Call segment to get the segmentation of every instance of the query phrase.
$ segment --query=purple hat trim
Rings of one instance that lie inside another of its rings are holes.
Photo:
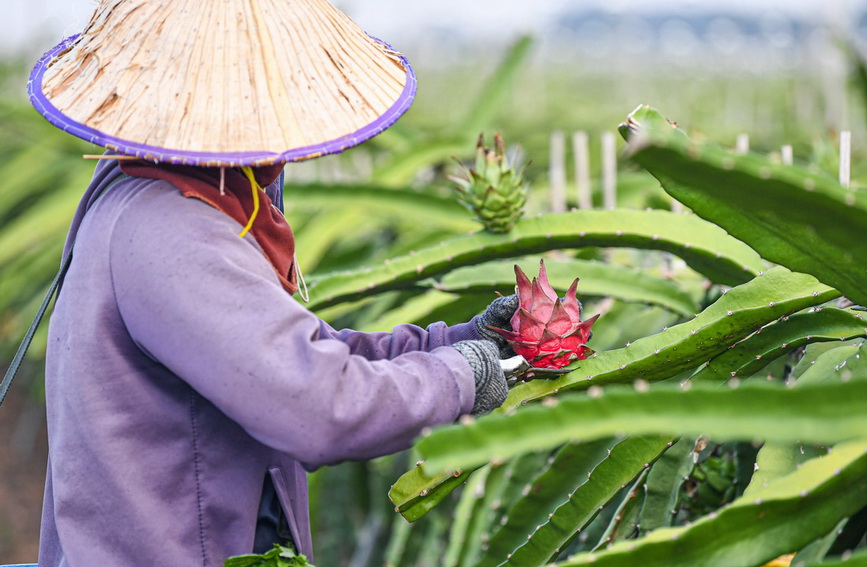
[[[65,39],[42,57],[31,72],[28,84],[28,94],[32,104],[49,122],[63,131],[97,145],[148,161],[200,166],[214,166],[220,164],[231,167],[260,165],[283,162],[296,162],[341,152],[362,143],[379,134],[391,126],[411,107],[417,91],[417,81],[414,71],[406,58],[401,55],[400,60],[407,72],[407,80],[403,91],[395,103],[382,115],[373,122],[352,133],[321,144],[293,149],[282,153],[264,152],[237,152],[225,153],[174,151],[159,147],[136,143],[107,135],[73,120],[56,108],[43,93],[42,84],[44,73],[58,54],[71,48],[80,35],[76,34]],[[388,44],[371,36],[377,42],[394,51]]]

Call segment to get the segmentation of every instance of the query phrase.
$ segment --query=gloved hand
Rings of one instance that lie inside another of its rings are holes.
[[[518,308],[519,304],[517,295],[513,295],[500,297],[493,301],[479,317],[475,319],[475,327],[481,336],[497,345],[500,357],[505,359],[516,355],[503,337],[488,328],[489,326],[512,331],[510,320]]]
[[[500,364],[498,349],[491,341],[483,340],[469,340],[457,342],[451,345],[466,359],[473,371],[475,382],[475,402],[470,414],[475,416],[489,413],[501,405],[505,400],[508,394],[508,387],[505,376]]]

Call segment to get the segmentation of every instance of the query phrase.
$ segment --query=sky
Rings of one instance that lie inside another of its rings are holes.
[[[600,6],[612,12],[625,14],[662,9],[686,12],[711,9],[725,9],[760,14],[775,11],[811,17],[826,17],[830,14],[844,20],[849,10],[866,8],[867,0],[534,0],[334,0],[335,4],[346,12],[369,33],[385,39],[399,48],[406,49],[420,36],[428,32],[458,29],[471,36],[485,40],[542,30],[564,10],[578,6]],[[81,30],[96,5],[97,0],[4,0],[4,17],[0,23],[0,53],[31,53],[47,50],[62,38]]]

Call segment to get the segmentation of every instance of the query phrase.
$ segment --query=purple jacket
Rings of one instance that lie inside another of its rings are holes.
[[[186,198],[166,182],[126,177],[96,198],[120,173],[116,163],[101,162],[73,222],[69,240],[75,239],[75,254],[50,323],[46,378],[50,454],[42,522],[39,566],[219,566],[227,556],[251,553],[257,513],[265,476],[270,474],[300,552],[312,554],[305,470],[350,459],[366,459],[405,449],[424,427],[451,422],[474,406],[474,383],[471,368],[449,344],[459,340],[479,338],[472,325],[400,326],[390,333],[335,331],[287,295],[252,237],[238,238],[239,224],[201,201]]]

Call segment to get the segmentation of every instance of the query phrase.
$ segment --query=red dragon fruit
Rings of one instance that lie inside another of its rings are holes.
[[[545,267],[542,260],[538,279],[534,278],[532,283],[519,266],[515,266],[517,281],[516,289],[519,305],[511,320],[512,331],[489,327],[506,339],[516,353],[523,356],[534,368],[561,368],[577,360],[583,360],[594,352],[585,345],[590,336],[592,326],[599,314],[585,321],[580,320],[581,306],[577,299],[577,277],[561,300],[549,283]]]

